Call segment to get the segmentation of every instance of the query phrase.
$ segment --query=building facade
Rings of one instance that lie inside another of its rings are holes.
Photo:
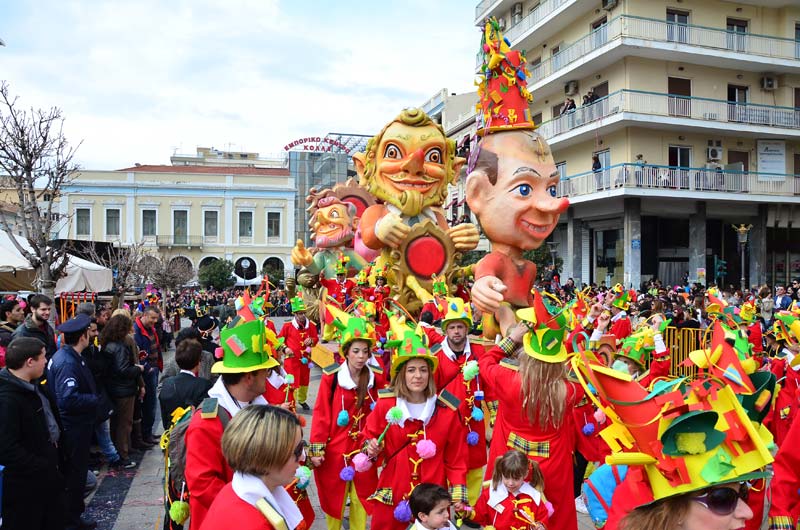
[[[141,241],[154,251],[190,265],[195,275],[199,267],[220,258],[235,262],[235,273],[241,281],[257,282],[268,268],[281,277],[294,270],[289,258],[293,243],[297,192],[293,178],[283,160],[259,159],[255,153],[222,153],[222,161],[230,154],[238,163],[202,163],[207,157],[217,158],[217,154],[199,151],[197,155],[175,155],[172,165],[141,165],[114,171],[82,171],[64,190],[59,206],[61,216],[71,220],[63,225],[59,237],[64,239],[111,242],[125,246]],[[247,164],[241,155],[247,154],[251,159]]]
[[[800,275],[800,13],[800,4],[791,0],[744,0],[737,2],[713,0],[529,0],[523,1],[485,0],[476,5],[475,24],[492,15],[498,18],[512,47],[525,52],[531,74],[528,87],[534,97],[530,112],[550,145],[562,177],[559,194],[571,198],[571,207],[554,233],[553,242],[565,264],[564,278],[571,277],[582,283],[622,283],[636,288],[650,277],[677,284],[684,279],[713,281],[715,258],[727,261],[725,283],[737,285],[744,276],[746,285],[785,283]],[[751,225],[743,261],[734,225]],[[575,109],[564,111],[568,99],[574,100]]]

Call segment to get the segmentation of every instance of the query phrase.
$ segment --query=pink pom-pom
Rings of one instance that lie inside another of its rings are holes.
[[[222,359],[224,355],[224,349],[221,347],[217,347],[215,350],[215,357],[218,359]]]
[[[372,466],[372,461],[366,454],[362,453],[358,453],[353,457],[352,462],[354,467],[357,472],[363,472],[369,470]]]
[[[311,347],[306,347],[305,351],[308,353],[311,353],[312,349]]]
[[[548,517],[552,517],[554,510],[552,503],[548,501],[545,502],[545,506],[546,508],[548,513]]]
[[[606,415],[602,409],[597,409],[594,413],[593,415],[597,423],[601,425],[605,423],[607,418]]]
[[[421,347],[417,349],[417,353],[420,355],[425,355],[426,353],[426,352],[425,348]]]
[[[417,442],[416,449],[418,454],[421,458],[426,459],[432,458],[436,453],[436,445],[433,441],[426,439]]]

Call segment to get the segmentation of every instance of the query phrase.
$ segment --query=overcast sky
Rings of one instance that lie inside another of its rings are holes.
[[[168,163],[172,152],[194,153],[196,146],[277,154],[293,138],[339,132],[374,134],[403,107],[420,105],[441,88],[460,93],[473,90],[473,70],[481,33],[473,24],[475,0],[334,1],[240,0],[38,0],[4,2],[0,8],[0,37],[7,45],[0,48],[0,79],[7,81],[23,105],[39,107],[60,106],[66,117],[66,132],[71,142],[83,141],[78,153],[79,162],[85,169],[118,169],[138,163]]]

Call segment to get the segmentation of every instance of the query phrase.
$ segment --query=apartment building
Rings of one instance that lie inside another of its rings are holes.
[[[476,26],[491,15],[498,18],[513,49],[525,51],[530,70],[529,89],[534,97],[530,113],[551,146],[562,177],[559,194],[570,197],[572,205],[553,235],[553,245],[565,261],[563,278],[572,277],[577,281],[636,286],[654,276],[670,283],[714,277],[714,257],[727,261],[726,283],[739,284],[784,283],[800,274],[800,11],[797,0],[671,0],[484,0],[475,7]],[[738,235],[731,225],[751,225],[742,269]],[[564,112],[566,99],[574,99],[575,109]],[[593,171],[594,155],[602,168]]]
[[[71,222],[63,224],[59,237],[65,239],[111,242],[126,245],[141,241],[158,253],[189,264],[195,273],[201,267],[218,259],[228,259],[235,263],[235,273],[241,281],[257,282],[267,267],[281,276],[293,270],[290,255],[295,233],[296,186],[284,158],[264,158],[255,153],[241,153],[199,148],[195,155],[173,155],[173,165],[140,165],[112,171],[82,171],[64,188],[58,212]]]

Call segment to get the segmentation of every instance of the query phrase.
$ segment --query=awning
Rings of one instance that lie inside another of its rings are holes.
[[[261,285],[264,276],[258,275],[252,279],[245,279],[235,274],[234,273],[234,277],[236,281],[235,286],[246,286]]]

